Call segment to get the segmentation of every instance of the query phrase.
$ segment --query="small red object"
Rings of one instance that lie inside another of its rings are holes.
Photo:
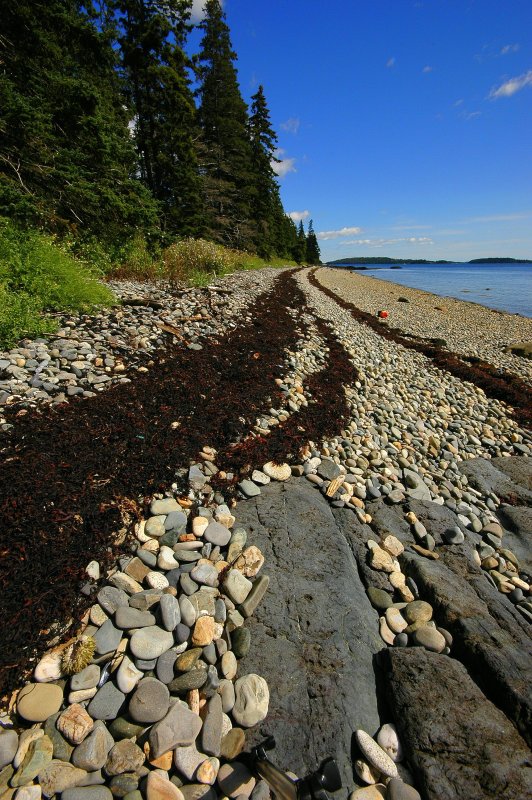
[[[384,310],[380,310],[378,313],[378,317],[382,319],[386,319],[388,316],[388,311]]]

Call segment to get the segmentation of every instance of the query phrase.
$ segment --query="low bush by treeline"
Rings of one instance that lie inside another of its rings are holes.
[[[233,271],[259,268],[266,265],[281,266],[287,263],[285,259],[271,259],[267,262],[259,256],[227,248],[207,240],[186,238],[154,253],[150,253],[143,238],[138,236],[112,254],[95,241],[82,243],[33,230],[23,230],[8,220],[0,219],[0,349],[6,349],[15,345],[20,339],[52,334],[58,327],[56,317],[58,313],[83,312],[88,313],[119,302],[102,278],[111,278],[144,281],[161,280],[183,284],[200,286]]]

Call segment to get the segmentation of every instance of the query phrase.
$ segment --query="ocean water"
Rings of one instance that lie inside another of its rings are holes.
[[[491,308],[532,317],[532,264],[518,263],[512,264],[489,264],[401,265],[401,269],[390,269],[390,265],[368,265],[362,273],[377,278],[413,288],[421,289],[442,296],[446,296],[477,303]]]

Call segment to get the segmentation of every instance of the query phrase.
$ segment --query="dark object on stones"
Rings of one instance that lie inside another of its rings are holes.
[[[305,478],[291,480],[289,485],[272,483],[264,487],[261,496],[251,499],[237,508],[237,524],[246,528],[264,555],[271,573],[271,585],[255,615],[251,618],[252,644],[249,654],[241,661],[242,672],[257,672],[267,679],[270,690],[270,703],[267,729],[251,731],[247,746],[257,745],[266,730],[277,739],[276,758],[281,768],[302,775],[314,769],[326,754],[335,754],[345,786],[352,782],[351,741],[353,726],[375,731],[379,726],[374,658],[383,646],[378,633],[378,615],[369,603],[350,547],[327,502]],[[309,540],[309,528],[320,532],[315,548]],[[352,519],[356,515],[340,508],[334,513]]]
[[[389,648],[383,654],[382,661],[387,672],[388,695],[403,746],[423,796],[428,800],[490,800],[498,796],[507,800],[521,800],[529,796],[532,783],[532,754],[524,741],[503,713],[485,697],[462,665],[453,659],[428,652],[421,648]]]
[[[398,298],[398,302],[407,303],[411,302],[410,301],[408,298],[401,296],[399,297]]]

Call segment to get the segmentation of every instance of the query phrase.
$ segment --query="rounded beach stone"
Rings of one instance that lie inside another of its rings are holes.
[[[6,730],[0,729],[0,770],[4,768],[7,765],[11,763],[18,749],[18,735],[15,730],[8,729]]]
[[[202,616],[196,621],[192,636],[192,644],[196,646],[201,647],[208,645],[212,642],[215,634],[215,622],[213,617],[209,616]]]
[[[424,647],[429,650],[437,653],[441,653],[447,645],[444,637],[436,628],[429,626],[423,626],[414,631],[413,635],[413,639],[415,643]]]
[[[130,644],[131,652],[138,658],[146,660],[156,659],[164,652],[170,649],[174,643],[174,639],[172,633],[156,626],[144,628],[136,630],[131,637]]]
[[[387,785],[387,795],[388,800],[421,800],[421,796],[415,788],[405,783],[398,778],[392,778]]]
[[[100,680],[101,671],[99,666],[95,664],[90,664],[78,674],[72,676],[70,680],[70,688],[72,692],[95,688]]]
[[[221,669],[224,676],[227,680],[232,680],[236,677],[238,664],[235,654],[231,651],[227,651],[222,657],[221,662]]]
[[[246,578],[243,574],[236,569],[230,569],[224,581],[223,586],[224,591],[236,605],[243,603],[250,593],[253,586],[252,582]]]
[[[61,687],[53,684],[43,683],[28,683],[19,693],[17,699],[17,711],[19,715],[28,721],[33,722],[41,722],[57,712],[61,706],[63,698],[63,692]]]
[[[373,785],[378,783],[380,778],[381,773],[370,765],[365,761],[361,759],[357,759],[354,764],[354,768],[357,775],[363,782],[369,785]]]
[[[249,629],[246,627],[238,627],[231,634],[231,645],[235,656],[240,659],[245,657],[249,652],[251,641],[251,635]]]
[[[398,773],[397,768],[394,762],[386,752],[376,743],[372,737],[360,728],[355,734],[359,748],[369,763],[376,769],[388,777],[397,777]]]
[[[123,740],[114,745],[110,751],[105,767],[106,773],[110,776],[119,775],[125,773],[134,773],[142,766],[145,760],[145,756],[141,748],[132,741],[124,738]]]
[[[121,708],[125,700],[125,696],[110,680],[100,688],[95,696],[90,702],[87,710],[89,714],[93,719],[112,720],[118,716]]]
[[[70,763],[57,760],[53,760],[44,770],[39,773],[39,783],[44,795],[47,797],[58,794],[83,782],[87,777],[87,772],[74,766]]]
[[[382,749],[386,752],[395,763],[401,762],[403,758],[403,752],[396,728],[393,724],[387,723],[382,726],[377,735],[377,742]]]
[[[179,788],[167,778],[153,770],[147,775],[146,788],[146,800],[184,800],[183,794]]]
[[[367,590],[367,594],[372,605],[379,610],[385,610],[393,605],[393,600],[390,594],[383,590],[370,586]]]
[[[140,681],[129,703],[129,714],[135,722],[151,724],[158,721],[165,716],[169,708],[170,696],[167,686],[155,678],[147,677]]]
[[[291,466],[285,463],[281,464],[277,464],[271,461],[264,464],[262,470],[265,475],[271,479],[279,481],[287,481],[291,476]]]
[[[102,721],[97,721],[94,729],[90,735],[79,745],[74,750],[71,757],[72,764],[77,767],[91,772],[102,768],[105,764],[110,750],[114,746],[114,741],[111,735]]]
[[[349,795],[349,800],[383,800],[386,795],[386,787],[382,784],[375,784],[377,785],[367,786],[357,789]]]
[[[408,624],[400,613],[399,609],[395,608],[388,608],[385,612],[385,618],[388,626],[395,634],[400,633],[404,631]]]
[[[220,753],[222,757],[229,761],[231,761],[239,755],[244,750],[245,744],[245,733],[241,728],[235,727],[225,734],[222,740]]]
[[[209,757],[200,765],[196,771],[195,778],[201,783],[209,785],[213,785],[216,781],[216,780],[220,766],[220,762],[218,758],[214,757]]]
[[[408,604],[403,611],[403,615],[409,623],[424,623],[431,620],[433,611],[429,603],[420,600],[416,600]]]
[[[113,796],[110,790],[105,786],[87,786],[85,787],[75,787],[64,790],[61,795],[62,800],[112,800]]]
[[[143,677],[144,673],[134,665],[128,656],[124,656],[117,672],[116,679],[118,687],[124,694],[129,694]]]
[[[267,683],[265,679],[258,675],[252,673],[238,679],[235,684],[235,704],[232,710],[232,716],[236,723],[244,728],[251,727],[263,720],[267,716],[269,703],[269,691]]]
[[[60,733],[72,744],[77,745],[81,743],[93,729],[94,721],[80,704],[72,704],[60,714],[56,722],[56,726]]]
[[[215,521],[211,521],[204,532],[203,537],[206,541],[224,548],[229,542],[231,538],[231,532],[223,525]]]
[[[223,793],[230,798],[236,798],[240,796],[249,797],[256,783],[256,780],[246,766],[239,762],[234,762],[222,765],[218,773],[218,784]]]

